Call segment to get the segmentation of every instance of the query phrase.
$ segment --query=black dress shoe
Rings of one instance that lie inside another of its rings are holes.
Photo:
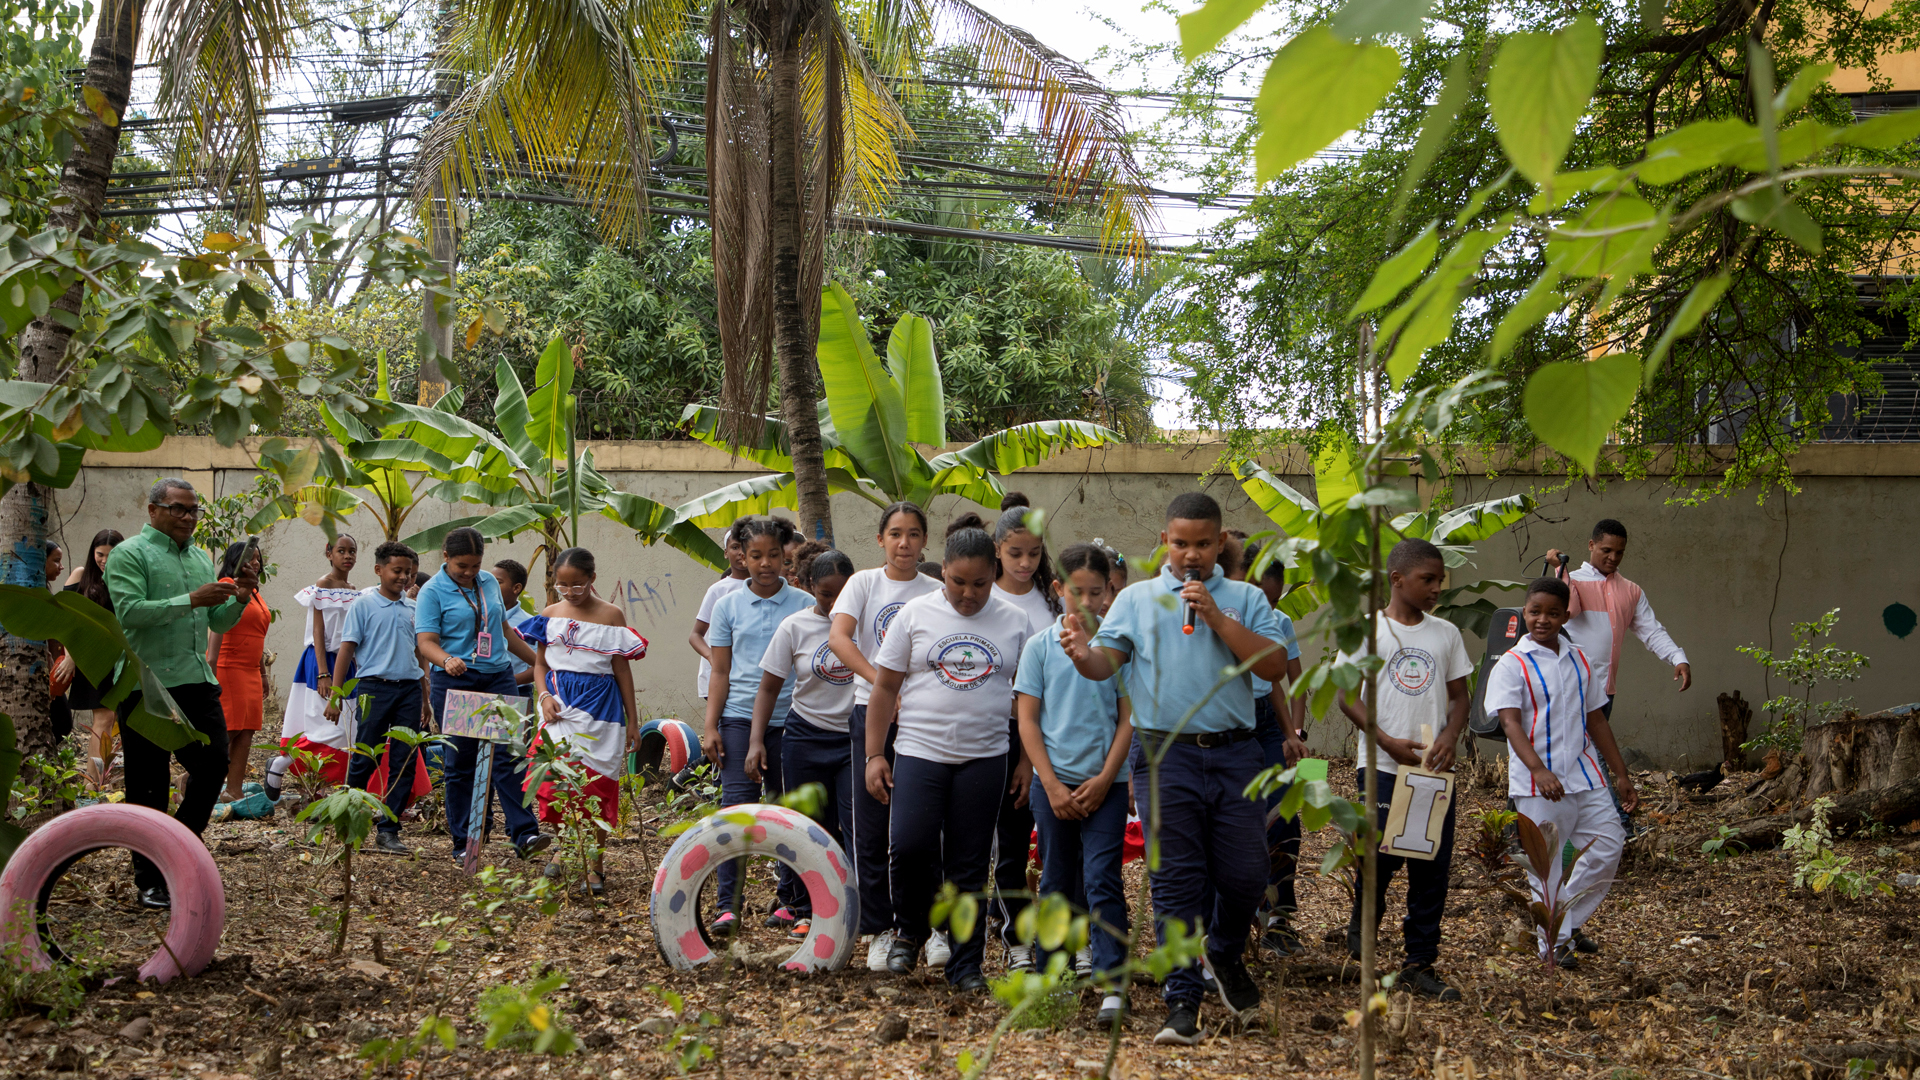
[[[144,909],[157,911],[170,910],[171,906],[170,892],[163,885],[150,887],[139,890],[138,895],[139,906]]]
[[[977,972],[961,976],[954,984],[956,992],[969,994],[986,992],[989,988],[988,980],[983,975]]]

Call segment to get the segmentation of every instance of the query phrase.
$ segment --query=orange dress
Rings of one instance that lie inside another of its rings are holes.
[[[262,656],[271,619],[270,611],[257,591],[234,627],[222,635],[215,675],[221,690],[221,703],[228,731],[260,730],[264,716],[264,678],[262,668]]]

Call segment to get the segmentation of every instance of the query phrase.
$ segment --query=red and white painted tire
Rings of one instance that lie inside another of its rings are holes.
[[[852,883],[851,864],[843,850],[820,825],[799,812],[775,805],[745,804],[721,810],[682,834],[664,858],[653,885],[649,914],[662,957],[675,969],[690,970],[713,959],[715,953],[700,924],[698,899],[701,887],[721,862],[751,854],[773,858],[792,868],[806,886],[812,910],[810,931],[798,949],[780,966],[795,971],[837,970],[845,966],[854,952],[859,928],[858,894]]]
[[[172,817],[144,807],[121,804],[94,804],[62,814],[33,831],[11,857],[0,877],[0,940],[18,943],[19,955],[38,971],[52,966],[38,931],[35,906],[55,872],[87,852],[122,848],[145,856],[161,871],[172,899],[171,918],[164,946],[138,969],[139,981],[153,979],[163,983],[180,974],[196,975],[211,962],[224,928],[224,887],[218,868],[201,840]]]
[[[677,719],[664,718],[649,721],[642,726],[639,737],[636,772],[657,774],[664,777],[676,776],[688,767],[700,764],[704,759],[698,734],[690,725]]]

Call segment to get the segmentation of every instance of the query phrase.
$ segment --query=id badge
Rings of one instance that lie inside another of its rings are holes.
[[[475,651],[476,659],[487,659],[491,657],[493,644],[493,639],[491,633],[486,631],[477,632]]]

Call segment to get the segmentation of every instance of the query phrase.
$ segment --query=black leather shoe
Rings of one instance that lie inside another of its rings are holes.
[[[989,987],[988,980],[981,974],[976,972],[964,975],[954,983],[955,990],[960,993],[985,993]]]
[[[400,856],[411,857],[413,853],[412,849],[401,841],[398,834],[381,831],[376,834],[371,850],[379,853]]]
[[[888,953],[887,962],[887,970],[894,975],[909,975],[916,967],[920,950],[918,945],[896,938]]]
[[[166,887],[162,885],[139,890],[138,895],[139,906],[144,909],[158,911],[170,910],[171,906],[170,893]]]
[[[1575,929],[1572,934],[1571,941],[1573,947],[1577,952],[1585,954],[1597,954],[1601,948],[1599,943],[1590,938],[1579,929]]]
[[[554,840],[552,835],[543,832],[539,832],[528,838],[526,842],[515,844],[515,851],[522,860],[527,859],[551,846]]]

